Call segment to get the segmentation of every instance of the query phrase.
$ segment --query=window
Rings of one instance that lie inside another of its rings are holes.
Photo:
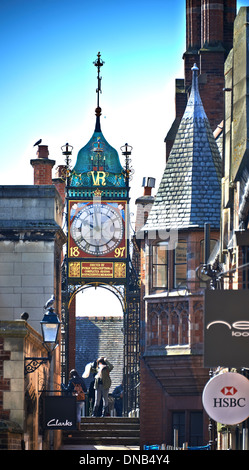
[[[191,412],[190,415],[190,434],[189,445],[192,446],[202,446],[203,444],[203,413],[201,412]]]
[[[172,430],[173,432],[172,441],[174,444],[174,430],[177,430],[178,432],[178,442],[175,442],[176,446],[177,446],[181,447],[186,440],[185,437],[185,413],[184,411],[182,412],[173,412],[172,417]]]
[[[179,447],[183,446],[184,442],[188,443],[189,447],[203,446],[203,415],[202,411],[187,411],[172,412],[172,443],[177,445]],[[178,437],[177,442],[173,442],[177,436]],[[177,434],[173,431],[178,430]]]
[[[174,267],[174,288],[186,288],[187,272],[187,241],[185,240],[179,240],[177,246],[175,250]]]
[[[161,242],[153,246],[153,264],[152,268],[153,278],[153,288],[168,288],[168,244],[165,242]]]

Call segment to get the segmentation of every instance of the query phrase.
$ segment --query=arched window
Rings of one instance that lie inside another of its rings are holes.
[[[170,330],[169,339],[169,346],[174,346],[179,344],[179,314],[178,316],[177,312],[174,312],[170,315],[169,320],[169,326]]]
[[[180,320],[181,327],[180,338],[180,344],[183,345],[187,345],[189,342],[189,327],[188,314],[187,312],[183,312],[181,315]]]
[[[152,271],[153,275],[152,277],[153,289],[167,289],[168,285],[168,244],[165,242],[159,242],[158,244],[153,246],[152,261],[153,265],[152,266]]]
[[[175,249],[174,260],[174,288],[186,288],[187,272],[187,241],[185,240],[179,240],[177,245]]]

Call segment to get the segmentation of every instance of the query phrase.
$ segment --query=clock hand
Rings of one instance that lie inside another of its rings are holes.
[[[94,212],[94,221],[95,219],[94,231],[99,232],[101,231],[101,215],[100,213],[100,217],[99,219],[98,214],[95,210]],[[98,237],[99,239],[99,236]]]

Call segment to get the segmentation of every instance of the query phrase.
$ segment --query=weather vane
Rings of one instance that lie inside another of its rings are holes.
[[[96,90],[97,96],[97,102],[96,115],[100,115],[101,113],[101,109],[99,105],[99,94],[102,93],[101,87],[101,83],[102,77],[100,77],[100,70],[103,65],[104,65],[104,61],[102,61],[100,51],[97,55],[97,59],[92,63],[97,67],[98,73],[97,77],[98,81],[98,86]]]

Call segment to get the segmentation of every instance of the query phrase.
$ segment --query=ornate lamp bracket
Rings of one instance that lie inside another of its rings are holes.
[[[27,357],[25,358],[24,373],[26,375],[29,373],[31,373],[38,369],[42,364],[46,364],[48,361],[50,364],[52,356],[52,355],[50,351],[48,351],[48,356],[46,357]]]

